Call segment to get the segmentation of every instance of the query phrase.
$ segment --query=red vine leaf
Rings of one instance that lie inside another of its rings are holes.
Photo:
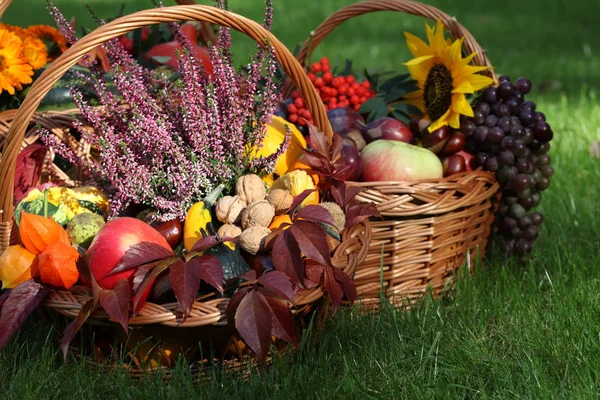
[[[316,190],[312,189],[307,189],[294,198],[292,203],[288,212],[290,214],[288,215],[293,215],[295,211],[307,197],[309,197]]]
[[[225,237],[221,238],[216,235],[206,236],[197,241],[193,246],[189,252],[202,252],[209,249],[217,246],[227,241],[231,241],[236,242],[238,238]]]
[[[235,327],[235,315],[239,306],[239,305],[248,292],[254,288],[251,286],[247,286],[238,290],[232,297],[229,301],[227,306],[226,313],[227,318],[229,326]]]
[[[362,191],[362,187],[348,185],[344,182],[339,182],[339,181],[332,184],[331,189],[331,193],[336,202],[344,209],[346,209],[346,206]]]
[[[330,212],[326,209],[322,207],[315,205],[306,205],[295,214],[295,218],[317,223],[322,223],[330,225],[335,227],[335,222]]]
[[[325,288],[327,291],[331,300],[333,307],[333,312],[332,316],[335,314],[342,302],[343,296],[342,288],[335,278],[332,270],[330,269],[325,271],[325,278],[324,282],[325,284]]]
[[[216,289],[222,294],[223,292],[223,284],[224,276],[223,269],[219,260],[217,257],[210,255],[206,255],[194,258],[188,262],[188,264],[193,262],[193,265],[198,264],[202,272],[201,279]]]
[[[196,268],[195,263],[189,264],[180,260],[172,265],[169,272],[169,277],[176,297],[184,313],[183,318],[183,322],[189,315],[198,291],[202,275],[202,271],[201,268]]]
[[[375,204],[371,203],[366,204],[356,204],[349,207],[346,211],[346,227],[351,227],[371,217],[379,217],[380,215],[377,209]]]
[[[35,143],[28,146],[17,155],[14,180],[14,205],[18,204],[27,194],[30,190],[38,185],[48,149],[43,144]]]
[[[263,274],[258,280],[258,281],[264,288],[286,300],[292,303],[294,302],[293,295],[294,291],[289,276],[282,272],[276,271],[272,271]]]
[[[353,281],[343,270],[334,267],[334,275],[336,279],[342,286],[344,295],[352,303],[356,302],[357,294],[356,286]]]
[[[327,268],[327,267],[312,260],[306,260],[305,265],[305,269],[306,277],[317,284],[322,283],[323,274]]]
[[[120,279],[112,290],[102,289],[99,297],[99,301],[101,305],[111,318],[120,323],[126,333],[128,332],[128,314],[130,307],[131,290],[128,281],[125,279]]]
[[[307,123],[309,132],[310,142],[315,151],[319,154],[329,159],[330,153],[330,147],[328,137],[322,132],[314,125]]]
[[[271,333],[272,335],[289,343],[295,346],[297,345],[297,340],[294,333],[294,317],[289,305],[286,301],[267,296],[266,295],[266,300],[271,310],[271,322],[272,326]]]
[[[280,271],[286,274],[290,277],[292,283],[299,286],[304,276],[304,268],[301,251],[297,241],[290,232],[291,228],[282,232],[275,241],[272,253],[273,264],[276,270]]]
[[[148,263],[162,260],[173,256],[174,255],[173,251],[162,246],[151,242],[141,242],[130,247],[124,254],[113,270],[109,272],[106,276],[111,276],[116,274]]]
[[[28,280],[18,285],[9,292],[6,299],[2,301],[2,309],[0,315],[0,349],[4,347],[17,330],[21,327],[27,318],[32,312],[50,292],[51,290],[32,280]]]
[[[0,294],[0,308],[1,308],[6,300],[9,296],[12,289],[5,289],[5,291],[4,292]]]
[[[318,225],[307,221],[297,221],[285,232],[290,232],[297,242],[302,254],[308,258],[318,262],[324,265],[331,266],[330,251],[325,230]]]
[[[98,307],[98,303],[95,299],[91,299],[83,305],[80,311],[75,319],[67,326],[63,332],[63,335],[60,342],[60,347],[62,351],[65,361],[66,359],[69,345],[81,327],[89,317]]]
[[[330,149],[330,160],[335,164],[341,166],[339,167],[346,165],[341,157],[343,148],[343,140],[341,136],[335,133],[332,138],[332,143]]]
[[[312,152],[309,150],[305,150],[304,154],[308,165],[316,172],[325,172],[328,176],[331,172],[331,165],[328,157],[326,157],[317,153]]]
[[[173,256],[155,263],[154,267],[145,274],[144,278],[140,281],[139,285],[133,287],[134,296],[133,301],[133,310],[135,314],[141,309],[149,292],[151,286],[158,275],[175,263],[183,263],[183,261],[175,256]]]
[[[257,279],[256,271],[252,270],[249,270],[240,276],[241,279],[248,282],[255,282]]]
[[[256,354],[260,362],[263,362],[268,354],[271,338],[272,325],[270,307],[263,294],[255,290],[248,293],[242,300],[237,308],[235,315],[235,326],[240,336],[244,341]]]

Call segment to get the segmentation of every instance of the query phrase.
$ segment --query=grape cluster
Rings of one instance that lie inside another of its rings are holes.
[[[497,179],[501,186],[502,198],[496,214],[496,222],[499,231],[504,238],[504,251],[511,255],[524,256],[532,251],[532,245],[538,234],[539,225],[543,222],[543,215],[529,210],[539,205],[542,197],[541,193],[549,187],[550,179],[554,172],[550,165],[551,159],[548,153],[553,132],[543,113],[536,110],[536,103],[523,99],[531,90],[531,80],[519,77],[513,84],[507,76],[500,76],[498,87],[490,87],[485,90],[474,106],[474,117],[464,118],[461,123],[461,130],[466,136],[466,150],[474,156],[471,162],[473,168],[481,166],[486,170],[495,172]]]
[[[376,94],[371,88],[370,82],[366,80],[358,82],[353,75],[343,76],[336,76],[332,73],[328,57],[322,57],[319,62],[312,63],[307,74],[328,110],[344,107],[349,107],[357,111],[363,103]],[[306,108],[303,100],[297,90],[291,93],[291,102],[287,102],[287,119],[291,122],[303,126],[307,123],[303,120],[313,123],[310,113]]]

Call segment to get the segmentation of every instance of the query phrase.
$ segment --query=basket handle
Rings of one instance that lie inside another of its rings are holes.
[[[1,18],[8,7],[11,3],[12,0],[0,0],[0,18]]]
[[[14,209],[13,204],[13,190],[16,161],[27,127],[41,101],[57,81],[88,52],[107,41],[118,37],[127,32],[152,24],[186,21],[203,21],[234,29],[249,36],[263,47],[272,46],[276,57],[281,66],[300,91],[317,127],[331,139],[334,134],[327,117],[323,103],[301,65],[284,45],[271,33],[256,22],[236,14],[213,7],[201,5],[167,7],[136,12],[109,22],[83,37],[52,63],[33,84],[18,111],[7,135],[0,161],[0,180],[2,184],[0,191],[0,250],[8,247]]]
[[[474,64],[480,66],[492,66],[487,57],[484,50],[470,33],[452,17],[435,7],[415,1],[407,0],[367,0],[344,7],[332,14],[315,29],[304,43],[298,53],[297,58],[301,64],[305,65],[315,49],[324,38],[345,21],[354,17],[369,13],[381,11],[393,11],[402,12],[435,20],[441,20],[450,33],[456,38],[460,38],[464,37],[464,48],[469,53],[478,52],[474,59]],[[496,80],[493,70],[490,67],[486,72],[492,79]]]

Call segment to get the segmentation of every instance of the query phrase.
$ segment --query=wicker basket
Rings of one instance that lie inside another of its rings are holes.
[[[499,187],[493,173],[477,170],[434,181],[400,182],[352,182],[366,190],[359,195],[359,200],[376,204],[384,220],[371,220],[372,237],[366,260],[357,267],[354,279],[359,295],[359,306],[365,309],[375,309],[379,307],[382,295],[397,307],[419,300],[427,290],[439,294],[460,266],[464,264],[469,254],[472,261],[478,256],[483,257],[494,216],[494,206],[493,199]],[[313,31],[298,53],[297,59],[305,66],[316,47],[326,36],[347,19],[376,11],[397,11],[442,21],[451,34],[458,38],[465,37],[464,44],[467,53],[478,52],[473,64],[491,66],[484,52],[472,35],[453,18],[434,7],[414,1],[398,0],[371,0],[353,4],[339,10],[331,15]],[[487,72],[494,78],[492,69]]]
[[[5,249],[9,245],[13,220],[13,189],[16,158],[24,139],[26,131],[34,117],[34,113],[41,100],[57,80],[87,53],[104,42],[145,25],[181,21],[202,21],[231,28],[247,35],[263,46],[272,46],[280,65],[299,88],[308,107],[312,111],[316,125],[331,138],[333,133],[320,99],[301,66],[285,46],[274,36],[257,23],[241,16],[212,7],[199,5],[178,6],[142,11],[117,19],[97,29],[80,40],[50,65],[33,85],[22,105],[15,115],[3,147],[3,155],[0,161],[0,174],[2,181],[0,192],[0,248]],[[245,350],[228,326],[225,314],[228,299],[210,294],[197,299],[188,318],[181,324],[182,313],[177,303],[163,304],[146,303],[138,314],[129,319],[128,324],[144,336],[156,336],[160,339],[185,337],[198,348],[198,342],[209,345],[216,350],[235,349],[240,356]],[[369,222],[344,230],[340,245],[332,252],[332,261],[335,266],[343,269],[349,276],[353,276],[356,266],[364,260],[370,239]],[[68,291],[53,291],[42,305],[55,316],[73,318],[78,314],[83,304],[89,299],[89,295]],[[303,319],[319,308],[321,301],[325,299],[323,287],[319,286],[313,289],[299,291],[295,296],[294,312],[301,328]],[[113,330],[117,325],[102,311],[97,311],[86,322],[87,327],[106,327]]]

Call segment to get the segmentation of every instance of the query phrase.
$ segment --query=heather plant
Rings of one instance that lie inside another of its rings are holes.
[[[143,205],[155,208],[159,219],[183,218],[188,208],[217,185],[223,184],[227,187],[240,176],[250,172],[264,174],[272,171],[278,157],[286,150],[290,133],[277,153],[267,157],[252,157],[253,153],[262,146],[268,124],[281,99],[279,84],[275,79],[277,66],[273,51],[258,47],[256,54],[244,68],[234,68],[230,50],[231,40],[229,28],[219,28],[217,43],[210,45],[210,57],[213,68],[212,75],[207,74],[193,54],[190,41],[180,32],[178,23],[168,26],[185,50],[178,54],[178,67],[174,79],[157,71],[144,68],[129,55],[116,39],[106,43],[103,48],[112,67],[109,74],[104,73],[94,59],[84,61],[91,74],[72,73],[95,93],[101,107],[92,106],[77,88],[72,88],[71,93],[87,124],[95,129],[89,131],[80,120],[73,123],[83,141],[98,149],[99,159],[80,159],[54,136],[45,131],[43,137],[60,155],[83,168],[94,182],[111,195],[111,216],[119,215],[130,205]],[[77,40],[76,34],[64,17],[53,5],[49,4],[51,14],[71,43]],[[271,0],[266,0],[264,27],[271,29],[273,8]],[[224,9],[224,4],[218,0],[217,5]]]

